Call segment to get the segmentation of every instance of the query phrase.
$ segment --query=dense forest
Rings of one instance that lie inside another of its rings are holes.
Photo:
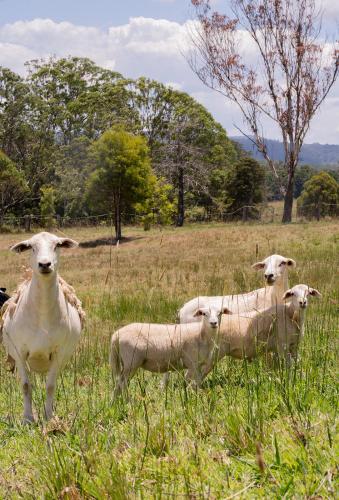
[[[2,226],[12,217],[36,216],[52,223],[54,216],[69,219],[109,213],[113,213],[117,237],[121,237],[121,225],[140,216],[146,228],[153,222],[183,225],[186,214],[207,214],[213,218],[226,213],[243,218],[242,206],[251,207],[268,199],[279,199],[279,192],[271,176],[266,173],[263,165],[247,155],[236,142],[229,139],[223,128],[204,107],[187,94],[146,78],[134,80],[124,78],[121,74],[100,67],[88,59],[71,57],[66,59],[33,60],[27,63],[27,73],[25,79],[6,68],[0,67],[0,222]],[[310,168],[300,170],[296,184],[299,197],[304,182],[308,180],[314,172]],[[251,208],[244,213],[246,217],[256,217],[256,210]]]

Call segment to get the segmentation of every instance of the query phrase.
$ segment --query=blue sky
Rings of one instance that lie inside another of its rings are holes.
[[[104,28],[114,25],[124,24],[128,22],[129,18],[138,16],[167,19],[173,21],[183,22],[189,17],[190,9],[190,2],[185,0],[73,0],[0,0],[1,11],[0,12],[0,18],[1,24],[6,23],[11,23],[19,19],[24,20],[32,20],[36,18],[50,18],[58,22],[65,21],[69,21],[76,24],[82,24],[88,26],[96,26]]]
[[[192,10],[190,0],[0,0],[0,64],[22,74],[26,73],[24,62],[38,58],[77,56],[90,58],[100,65],[118,71],[127,77],[147,76],[187,92],[204,105],[225,128],[229,135],[238,135],[237,126],[245,130],[241,114],[236,105],[204,86],[190,69],[183,55],[188,42],[188,27],[191,22]],[[339,144],[339,81],[314,119],[305,142],[316,142],[333,144]],[[333,26],[333,19],[339,19],[339,0],[315,0],[324,6],[324,20],[326,27]],[[267,137],[277,139],[279,135],[272,125],[264,122],[264,132]],[[243,38],[246,59],[252,61],[254,56],[247,38]],[[224,11],[229,7],[230,0],[211,0],[219,10]]]

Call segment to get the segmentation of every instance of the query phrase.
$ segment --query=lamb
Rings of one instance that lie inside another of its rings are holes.
[[[195,311],[194,316],[202,316],[202,323],[178,324],[163,324],[133,323],[119,329],[112,335],[111,344],[110,360],[113,376],[116,382],[115,395],[119,394],[127,388],[128,381],[140,367],[151,372],[163,373],[174,370],[187,369],[186,379],[199,387],[205,375],[205,366],[213,349],[215,336],[217,332],[221,313],[214,308],[200,308]],[[222,314],[231,314],[227,308],[223,308]]]
[[[291,299],[290,303],[278,304],[260,312],[251,312],[246,314],[223,317],[220,324],[218,337],[216,343],[216,352],[213,359],[220,359],[227,355],[239,359],[253,359],[262,348],[267,352],[272,352],[284,358],[289,362],[291,358],[296,358],[298,347],[304,331],[305,310],[308,304],[308,296],[322,297],[319,291],[304,284],[299,284],[286,291],[281,298],[285,301]],[[211,370],[213,363],[205,369]]]
[[[214,307],[220,310],[224,306],[230,309],[233,313],[248,312],[254,310],[261,310],[282,302],[283,293],[288,289],[288,270],[297,265],[293,259],[284,257],[280,255],[271,255],[262,261],[251,265],[255,270],[264,270],[264,275],[267,286],[247,293],[236,295],[218,296],[212,297],[200,296],[190,300],[179,310],[179,317],[180,323],[188,323],[202,320],[198,317],[194,317],[194,311],[200,307]]]
[[[2,326],[3,340],[9,359],[13,361],[18,372],[22,387],[24,400],[24,422],[34,422],[32,407],[32,388],[28,374],[28,370],[40,373],[46,373],[46,394],[45,414],[47,421],[52,417],[56,380],[58,375],[72,355],[79,340],[85,317],[82,307],[73,290],[58,274],[59,248],[74,248],[78,244],[72,239],[59,237],[47,232],[41,232],[28,239],[13,246],[11,250],[18,253],[31,249],[31,261],[32,271],[18,288],[16,292],[6,303]]]

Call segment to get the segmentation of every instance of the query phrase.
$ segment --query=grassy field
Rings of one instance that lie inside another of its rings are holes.
[[[6,371],[3,351],[0,360],[0,498],[59,498],[63,499],[102,498],[186,498],[193,499],[236,498],[335,498],[338,448],[336,438],[337,396],[336,385],[339,291],[338,268],[339,244],[339,224],[334,222],[286,225],[196,225],[183,229],[153,230],[147,233],[139,229],[125,229],[131,240],[116,248],[102,245],[66,251],[62,255],[61,273],[76,289],[87,311],[87,325],[76,355],[59,378],[56,401],[57,418],[46,427],[43,421],[44,384],[40,376],[34,377],[34,403],[38,421],[36,426],[21,426],[22,398],[17,378]],[[108,362],[109,340],[115,328],[132,321],[174,321],[177,308],[188,299],[199,294],[237,293],[262,286],[262,276],[251,269],[250,264],[273,253],[278,253],[297,260],[297,268],[290,276],[290,284],[305,283],[321,290],[323,298],[310,304],[307,314],[305,336],[298,363],[290,369],[269,368],[261,358],[249,363],[226,359],[218,365],[198,392],[186,386],[180,374],[174,374],[166,391],[160,389],[160,376],[141,372],[131,381],[129,401],[112,401],[112,383]],[[20,256],[8,252],[9,244],[25,239],[27,235],[0,235],[0,285],[12,290],[20,278],[22,266],[27,263],[27,253]],[[110,236],[109,228],[69,230],[66,234],[82,242]]]

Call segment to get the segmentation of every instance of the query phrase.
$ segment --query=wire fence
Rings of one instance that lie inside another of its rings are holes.
[[[56,228],[60,229],[74,227],[110,227],[114,226],[114,216],[111,212],[105,214],[76,217],[61,216],[57,215],[54,217],[43,217],[39,215],[28,214],[20,217],[10,216],[3,217],[0,221],[0,232],[13,231],[24,231],[29,232],[41,228]],[[245,205],[233,211],[227,211],[207,210],[202,207],[187,208],[185,221],[189,223],[210,222],[222,222],[229,223],[237,221],[248,222],[252,221],[263,224],[276,223],[281,222],[282,210],[270,205]],[[339,217],[339,204],[331,204],[320,202],[316,204],[310,204],[305,207],[298,207],[293,217],[294,221],[330,219],[334,219]],[[123,214],[122,219],[126,225],[144,225],[144,214]],[[153,208],[153,215],[151,225],[161,225],[159,211]]]

